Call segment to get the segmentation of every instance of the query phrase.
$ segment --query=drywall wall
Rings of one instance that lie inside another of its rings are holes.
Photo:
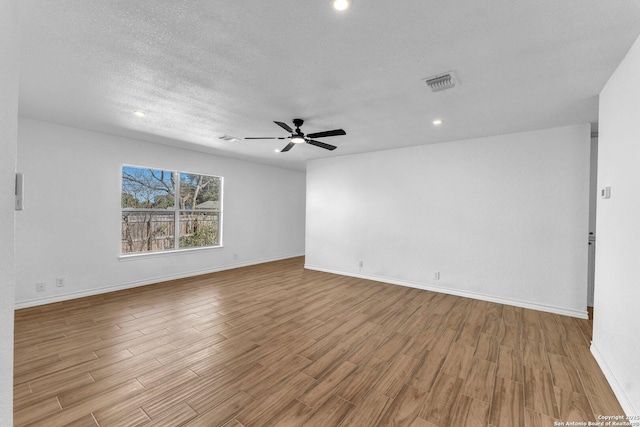
[[[16,232],[17,279],[16,288],[16,302],[19,307],[180,277],[304,254],[305,173],[225,158],[27,119],[20,117],[18,131],[18,165],[25,177],[25,209],[17,219]],[[224,176],[223,248],[218,248],[120,259],[120,220],[121,168],[125,164]],[[36,292],[36,282],[46,282],[46,292]],[[56,277],[65,277],[65,285],[62,289],[55,286]]]
[[[316,160],[308,163],[307,174],[306,267],[437,290],[582,317],[586,316],[590,125],[568,127]],[[440,272],[440,280],[434,280],[434,272]]]
[[[14,244],[14,197],[17,143],[19,65],[18,58],[18,30],[16,25],[18,14],[18,1],[0,0],[0,56],[2,62],[0,68],[0,243],[0,315],[0,416],[1,424],[9,426],[13,424],[13,370],[14,314],[13,307],[15,283]]]
[[[627,414],[640,414],[640,365],[637,358],[640,353],[640,336],[638,330],[640,298],[640,126],[640,38],[634,45],[607,83],[600,95],[599,149],[598,168],[598,188],[611,186],[611,199],[598,199],[597,216],[597,238],[594,305],[594,332],[592,350]]]
[[[598,198],[597,177],[598,137],[591,137],[589,192],[589,238],[595,238],[596,234],[597,201]],[[594,303],[595,258],[595,252],[597,241],[589,242],[588,269],[588,276],[587,307],[593,307]]]

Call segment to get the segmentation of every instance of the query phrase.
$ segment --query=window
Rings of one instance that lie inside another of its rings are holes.
[[[122,182],[121,205],[122,209],[121,230],[121,254],[143,253],[192,248],[221,246],[221,209],[222,181],[221,177],[128,166],[122,166]]]

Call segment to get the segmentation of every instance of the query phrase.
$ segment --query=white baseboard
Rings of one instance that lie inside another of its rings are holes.
[[[517,300],[497,297],[468,291],[464,291],[424,284],[411,282],[383,277],[343,271],[339,271],[305,264],[306,269],[353,277],[391,284],[453,295],[514,306],[579,318],[588,319],[588,314],[585,306],[585,312],[581,311]]]
[[[238,268],[297,257],[305,255],[303,254],[293,254],[279,257],[260,259],[214,267],[209,269],[196,270],[177,274],[160,276],[133,281],[120,284],[87,290],[63,294],[50,297],[17,302],[15,304],[15,310],[20,309],[64,301],[128,289],[152,284],[162,282],[190,277]]]
[[[630,400],[627,396],[624,390],[607,363],[603,356],[600,352],[596,345],[592,342],[590,349],[596,361],[603,372],[622,408],[627,416],[636,416],[640,415],[633,406]]]

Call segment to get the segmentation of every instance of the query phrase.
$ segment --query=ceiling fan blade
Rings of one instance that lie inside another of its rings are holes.
[[[282,122],[275,121],[273,122],[287,131],[291,133],[293,133],[293,129],[288,125],[287,124]]]
[[[312,145],[316,146],[329,150],[333,150],[337,148],[337,147],[332,145],[310,139],[306,141],[306,142]]]
[[[288,139],[285,137],[246,137],[243,139]]]
[[[282,152],[286,152],[290,150],[295,144],[296,143],[291,142],[281,150],[279,151]]]
[[[312,138],[318,138],[334,136],[346,135],[346,132],[342,129],[337,129],[335,130],[327,131],[308,134],[307,137]]]

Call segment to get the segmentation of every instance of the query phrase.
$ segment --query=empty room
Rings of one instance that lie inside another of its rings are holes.
[[[357,0],[273,1],[84,1],[0,0],[0,281],[0,426],[380,426],[455,427],[640,426],[640,334],[637,328],[640,285],[640,2],[629,0],[448,2]]]

